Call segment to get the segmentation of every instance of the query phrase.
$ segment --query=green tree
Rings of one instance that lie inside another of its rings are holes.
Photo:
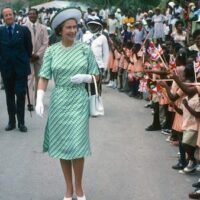
[[[164,6],[166,5],[167,0],[151,0],[153,1],[147,0],[77,0],[80,2],[85,3],[89,6],[93,8],[94,7],[100,8],[105,6],[110,8],[113,7],[117,7],[121,8],[124,12],[131,11],[134,13],[139,7],[144,10],[151,9],[161,4]],[[10,0],[9,6],[10,5],[12,5],[16,10],[20,9],[24,7],[31,6],[43,3],[50,1],[51,0]]]
[[[150,2],[149,0],[116,0],[87,0],[87,2],[90,6],[93,6],[98,7],[98,5],[101,5],[101,7],[105,6],[108,7],[112,7],[112,6],[121,8],[122,10],[126,11],[130,9],[135,11],[139,7],[143,9],[143,10],[151,8],[158,6],[161,0],[154,0]],[[85,3],[86,1],[84,0],[80,0],[80,2]]]

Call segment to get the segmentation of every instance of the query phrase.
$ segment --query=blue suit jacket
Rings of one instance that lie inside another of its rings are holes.
[[[0,69],[3,77],[9,77],[14,73],[19,77],[21,77],[29,75],[31,71],[30,70],[30,58],[32,54],[32,49],[31,34],[28,28],[24,26],[22,26],[15,24],[15,27],[13,31],[12,39],[10,41],[8,37],[8,32],[6,26],[1,26],[0,29]]]

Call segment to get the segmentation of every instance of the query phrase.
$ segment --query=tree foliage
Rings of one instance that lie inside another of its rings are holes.
[[[78,0],[79,2],[84,3],[93,8],[99,8],[106,7],[113,8],[111,7],[120,8],[126,13],[128,11],[136,12],[137,8],[140,8],[144,10],[151,9],[159,5],[161,1],[162,2],[164,2],[167,0],[151,0],[153,1],[147,0]],[[3,1],[7,2],[9,1],[12,6],[17,10],[28,5],[29,6],[31,6],[43,3],[50,1],[51,0],[4,0]],[[72,0],[70,1],[74,1],[76,0]]]
[[[108,8],[115,7],[120,8],[125,12],[130,11],[128,10],[135,11],[136,11],[138,7],[144,10],[151,9],[157,6],[158,6],[161,1],[162,0],[152,0],[154,1],[146,0],[112,0],[87,0],[87,3],[91,6],[98,7],[101,5],[101,7],[110,7]],[[83,3],[86,2],[85,0],[78,0]]]

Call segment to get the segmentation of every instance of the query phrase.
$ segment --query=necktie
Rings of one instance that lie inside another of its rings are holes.
[[[12,26],[8,26],[8,36],[11,41],[12,35]]]
[[[36,28],[34,23],[32,29],[33,27],[33,32],[35,36],[36,33]]]

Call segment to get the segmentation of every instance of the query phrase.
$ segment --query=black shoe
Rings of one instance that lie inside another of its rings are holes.
[[[200,188],[200,182],[195,182],[197,183],[193,183],[192,186],[192,187],[199,188]]]
[[[144,130],[149,131],[156,131],[161,130],[161,127],[155,127],[151,125]]]
[[[10,131],[16,128],[16,125],[14,124],[9,124],[5,127],[5,131]]]
[[[188,165],[183,165],[182,163],[178,162],[177,164],[172,166],[172,169],[179,170],[185,169],[184,168]]]
[[[21,132],[27,132],[27,127],[25,125],[19,124],[18,127]]]

